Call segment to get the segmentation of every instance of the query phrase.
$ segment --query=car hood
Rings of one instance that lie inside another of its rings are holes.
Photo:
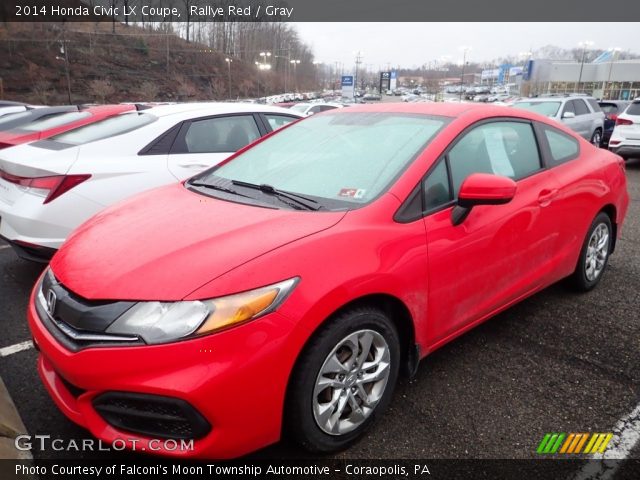
[[[180,300],[206,283],[235,268],[263,254],[301,238],[332,227],[344,217],[345,212],[315,212],[270,209],[219,200],[187,190],[181,183],[149,191],[108,208],[85,223],[71,235],[51,261],[51,267],[58,280],[77,295],[91,300]]]

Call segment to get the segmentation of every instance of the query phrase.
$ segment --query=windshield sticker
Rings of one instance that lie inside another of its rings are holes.
[[[339,191],[338,196],[341,197],[347,197],[356,199],[360,199],[363,198],[366,192],[366,189],[344,188]]]

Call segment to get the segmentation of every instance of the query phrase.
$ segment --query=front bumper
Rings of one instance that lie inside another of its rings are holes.
[[[28,311],[28,321],[34,340],[40,351],[38,370],[46,388],[61,411],[74,422],[84,427],[103,442],[123,442],[129,448],[179,458],[234,458],[279,441],[287,382],[295,359],[293,352],[286,348],[285,338],[294,324],[291,320],[275,312],[247,324],[215,334],[165,345],[87,348],[74,353],[62,347],[38,319],[32,295]],[[129,431],[109,423],[95,407],[94,401],[108,392],[123,392],[177,399],[187,404],[209,424],[208,432],[194,439],[189,450],[148,448],[159,438]]]

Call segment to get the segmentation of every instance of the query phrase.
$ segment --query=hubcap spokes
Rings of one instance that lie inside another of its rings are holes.
[[[383,396],[390,372],[390,352],[386,341],[378,332],[371,330],[360,330],[349,335],[340,341],[324,361],[316,380],[313,395],[313,407],[314,419],[321,430],[332,435],[339,435],[347,433],[357,428],[369,417]]]
[[[587,247],[587,252],[585,262],[585,272],[586,278],[590,281],[595,280],[601,273],[604,267],[609,250],[609,230],[605,224],[599,224],[593,232],[589,240]]]

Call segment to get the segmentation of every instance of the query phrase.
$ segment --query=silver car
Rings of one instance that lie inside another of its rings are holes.
[[[563,123],[596,146],[601,146],[604,128],[605,115],[594,98],[583,95],[568,95],[564,96],[549,96],[523,99],[516,102],[512,106],[538,113],[552,118]]]

